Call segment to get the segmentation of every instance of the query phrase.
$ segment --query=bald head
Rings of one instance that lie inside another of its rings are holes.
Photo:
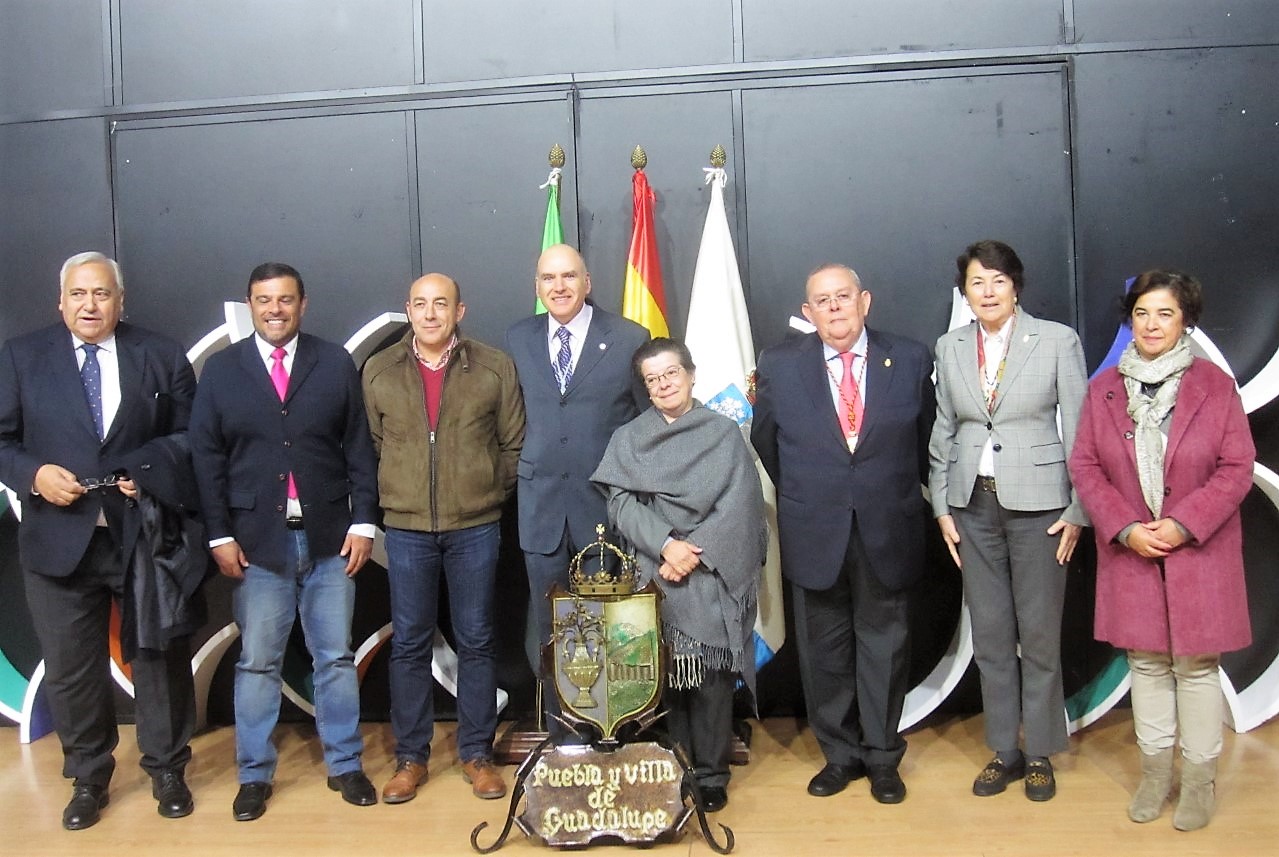
[[[460,298],[460,286],[450,276],[431,272],[412,283],[406,305],[406,311],[413,329],[418,353],[433,362],[437,360],[452,340],[466,309]]]
[[[579,314],[591,289],[590,277],[582,257],[575,248],[565,244],[557,244],[544,250],[538,260],[535,282],[536,293],[552,317],[560,324],[566,324]]]

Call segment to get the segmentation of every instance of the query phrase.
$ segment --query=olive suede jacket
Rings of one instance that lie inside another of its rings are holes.
[[[453,531],[499,520],[503,503],[515,488],[517,464],[525,433],[525,410],[514,364],[502,351],[460,336],[447,365],[436,430],[429,431],[422,378],[417,367],[410,329],[400,341],[368,359],[363,371],[363,389],[370,430],[379,456],[378,480],[385,527],[428,532]]]

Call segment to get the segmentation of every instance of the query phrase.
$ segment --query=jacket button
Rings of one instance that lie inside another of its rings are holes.
[[[287,476],[286,474],[282,473],[277,475],[278,481],[282,482],[286,480]]]
[[[561,444],[564,445],[568,444],[569,440],[568,437],[561,437]]]
[[[1172,492],[1171,488],[1169,487],[1165,487],[1163,493],[1165,497],[1170,496]]]
[[[1126,431],[1124,434],[1124,438],[1130,440],[1134,438],[1134,433],[1131,431]]]
[[[569,479],[569,475],[568,473],[564,473],[561,477],[562,480],[567,480]]]
[[[1113,400],[1115,396],[1114,395],[1113,391],[1109,392],[1106,392],[1105,399],[1109,400]]]
[[[1001,444],[996,443],[992,447],[993,451],[997,453],[1001,451],[1002,447]]]
[[[148,463],[143,463],[140,468],[143,471],[149,471],[152,467],[152,465]]]
[[[287,408],[285,408],[281,410],[281,415],[283,416],[287,416],[289,412]]]
[[[993,430],[993,424],[989,421],[985,423],[985,427],[987,431],[989,431]]]
[[[290,448],[291,446],[291,441],[287,440],[285,440],[283,445],[285,446],[283,447]]]
[[[284,512],[286,508],[282,505],[277,505],[276,510],[278,512]]]

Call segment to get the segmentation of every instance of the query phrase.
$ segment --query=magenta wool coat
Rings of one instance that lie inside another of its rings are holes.
[[[1165,496],[1161,516],[1175,518],[1194,538],[1165,558],[1165,580],[1161,580],[1158,565],[1114,541],[1130,523],[1151,521],[1137,476],[1133,422],[1127,411],[1127,394],[1117,369],[1108,369],[1090,383],[1069,464],[1074,487],[1093,524],[1098,554],[1094,636],[1121,648],[1165,652],[1180,656],[1231,651],[1250,645],[1251,634],[1245,586],[1239,506],[1250,488],[1255,450],[1247,419],[1233,380],[1209,361],[1196,358],[1183,377],[1173,413],[1165,456]]]

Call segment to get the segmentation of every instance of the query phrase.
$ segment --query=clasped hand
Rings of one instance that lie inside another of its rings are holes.
[[[658,570],[659,577],[671,582],[680,582],[700,564],[700,555],[703,549],[689,541],[678,539],[671,539],[664,547],[662,551],[662,563]]]

